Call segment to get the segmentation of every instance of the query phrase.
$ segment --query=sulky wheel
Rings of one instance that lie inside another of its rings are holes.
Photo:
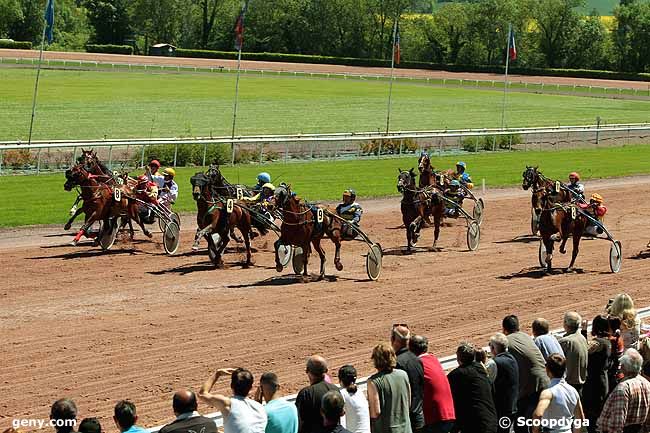
[[[468,225],[467,230],[467,246],[470,251],[474,251],[478,248],[480,241],[480,227],[477,221],[472,220]]]
[[[537,234],[539,230],[539,218],[535,212],[535,210],[531,208],[531,232],[533,236],[537,235]]]
[[[102,225],[99,234],[99,243],[103,251],[108,251],[115,243],[118,231],[118,222],[117,218],[110,218],[106,224],[102,223]]]
[[[304,268],[303,257],[303,251],[301,247],[293,247],[292,266],[295,274],[299,275],[303,272]]]
[[[180,228],[175,222],[171,221],[166,224],[165,230],[163,234],[163,246],[165,251],[168,255],[172,255],[176,253],[178,249],[180,242]]]
[[[543,241],[541,240],[540,240],[538,253],[538,257],[539,263],[542,268],[546,268],[547,264],[546,263],[546,253],[547,251]]]
[[[382,267],[382,259],[383,255],[381,246],[377,243],[373,243],[370,248],[366,257],[366,268],[368,277],[373,281],[377,281],[381,273]]]
[[[282,245],[282,244],[278,246],[278,257],[280,262],[283,267],[286,267],[292,260],[293,249],[291,245]]]
[[[476,202],[473,209],[473,217],[477,222],[480,226],[481,225],[483,220],[484,202],[482,198],[479,198]]]
[[[622,249],[620,241],[613,241],[610,249],[610,253],[609,258],[610,268],[611,272],[616,273],[620,271],[622,263]]]

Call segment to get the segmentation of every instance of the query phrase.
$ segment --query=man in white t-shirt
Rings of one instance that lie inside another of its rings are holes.
[[[267,416],[266,412],[261,404],[247,397],[253,385],[253,376],[247,369],[237,368],[217,369],[206,381],[201,388],[198,395],[200,399],[209,405],[218,409],[224,417],[224,433],[264,433],[267,425]],[[231,375],[231,389],[234,395],[230,397],[219,394],[211,394],[210,391],[219,378],[224,375]]]

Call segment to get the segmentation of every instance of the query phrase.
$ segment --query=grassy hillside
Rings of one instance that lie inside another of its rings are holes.
[[[613,9],[619,4],[619,0],[586,0],[586,6],[580,9],[581,11],[587,14],[593,10],[597,10],[599,14],[605,16],[612,15]],[[439,1],[433,7],[439,7],[447,2]],[[639,0],[644,2],[650,0]]]

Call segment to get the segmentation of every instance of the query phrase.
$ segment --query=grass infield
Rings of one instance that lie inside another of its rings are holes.
[[[227,135],[231,132],[235,74],[126,72],[55,70],[42,70],[33,139],[77,139]],[[382,80],[326,79],[273,75],[246,74],[241,77],[237,135],[370,131],[385,130],[388,83]],[[397,80],[394,86],[391,130],[410,130],[497,127],[501,125],[502,92],[483,88],[443,88],[422,83]],[[599,115],[605,123],[645,122],[650,120],[650,100],[628,100],[545,94],[511,91],[508,96],[507,125],[511,127],[593,124]],[[0,68],[0,140],[27,139],[35,74],[33,69]]]
[[[462,156],[479,190],[483,178],[488,187],[514,186],[520,184],[522,172],[526,165],[538,165],[546,176],[565,179],[568,173],[575,170],[581,173],[589,188],[588,179],[650,174],[650,145],[639,145],[609,148],[535,152],[484,153]],[[224,175],[233,183],[254,184],[257,172],[268,171],[272,176],[274,182],[288,181],[301,197],[311,200],[338,200],[343,190],[350,187],[356,188],[360,202],[371,197],[397,196],[396,179],[399,168],[406,169],[417,166],[417,157],[411,157],[347,161],[325,161],[305,163],[275,163],[263,165],[246,165],[222,168]],[[8,227],[38,224],[62,224],[68,219],[68,211],[77,195],[72,192],[65,192],[63,188],[64,175],[60,173],[37,176],[0,176],[0,227]],[[191,195],[190,177],[201,168],[178,168],[177,180],[180,190],[180,197],[174,209],[181,212],[193,212],[196,208]],[[432,157],[434,167],[449,168],[453,166],[458,157]],[[399,212],[398,200],[395,199],[395,212]]]

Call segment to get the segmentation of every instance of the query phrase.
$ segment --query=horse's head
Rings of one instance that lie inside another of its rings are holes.
[[[269,201],[271,205],[282,209],[286,207],[287,203],[292,196],[291,189],[290,191],[290,186],[285,183],[281,183],[275,190],[273,196]]]
[[[397,189],[399,192],[403,192],[408,189],[413,189],[415,186],[415,181],[416,175],[413,168],[409,169],[411,170],[405,171],[398,169],[399,172],[397,184]]]
[[[419,158],[418,163],[418,169],[420,173],[432,171],[432,169],[430,157],[427,152],[422,152]]]
[[[539,172],[537,167],[526,166],[526,170],[522,174],[522,189],[527,190],[532,187],[536,187],[539,182]]]
[[[79,186],[87,177],[87,173],[84,169],[82,164],[78,164],[69,169],[65,173],[66,181],[64,184],[64,189],[67,191],[71,191],[75,186]]]
[[[198,201],[201,197],[203,190],[210,182],[209,178],[205,173],[199,172],[190,178],[190,180],[192,187],[192,193],[194,200]]]

